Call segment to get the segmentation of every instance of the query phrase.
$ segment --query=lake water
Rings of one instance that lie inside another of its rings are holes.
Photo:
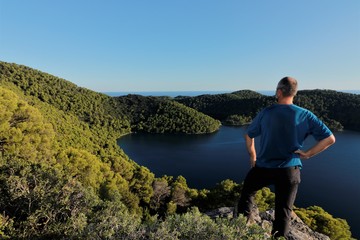
[[[248,157],[243,137],[245,128],[241,127],[228,127],[224,126],[214,134],[200,135],[145,134],[133,134],[125,136],[118,140],[118,143],[128,156],[139,164],[147,167],[158,177],[163,175],[182,176],[186,178],[189,187],[198,189],[214,187],[216,183],[226,179],[231,179],[239,183],[242,182],[249,169]],[[327,150],[312,158],[303,162],[302,178],[295,206],[300,207],[306,207],[314,205],[320,206],[335,217],[346,219],[351,227],[354,237],[360,238],[360,179],[359,175],[360,167],[360,133],[350,131],[334,132],[337,142]],[[305,148],[315,141],[310,137],[305,143]]]

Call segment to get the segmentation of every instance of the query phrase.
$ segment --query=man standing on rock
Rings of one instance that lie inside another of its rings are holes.
[[[301,159],[308,159],[324,150],[335,143],[335,137],[326,125],[321,122],[312,112],[293,104],[293,100],[297,92],[297,83],[296,79],[289,77],[285,77],[279,81],[276,91],[277,103],[262,110],[254,119],[248,128],[245,136],[246,146],[250,156],[250,161],[251,169],[245,178],[242,192],[238,207],[238,213],[242,214],[247,217],[250,222],[252,218],[251,210],[253,206],[254,196],[259,189],[273,184],[275,188],[275,220],[273,226],[272,234],[276,237],[283,236],[286,238],[289,233],[289,228],[292,210],[300,180],[300,170],[302,166]],[[304,141],[308,135],[312,135],[317,141],[309,150],[300,150],[303,146]],[[260,147],[257,155],[255,148],[254,138],[260,136]]]

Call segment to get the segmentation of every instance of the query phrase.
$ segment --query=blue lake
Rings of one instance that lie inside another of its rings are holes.
[[[120,146],[130,158],[139,164],[147,167],[158,177],[163,175],[184,176],[187,180],[188,186],[192,188],[212,188],[217,183],[225,179],[231,179],[239,183],[242,182],[249,169],[248,157],[243,137],[245,128],[241,127],[228,127],[224,126],[214,134],[197,135],[149,134],[133,134],[125,136],[117,141]],[[335,217],[346,219],[351,227],[351,231],[356,238],[360,238],[360,179],[359,175],[360,167],[360,133],[350,131],[334,132],[337,142],[327,150],[312,158],[303,162],[302,178],[295,206],[300,207],[306,207],[314,205],[320,206]],[[305,141],[305,149],[315,141],[310,137]]]

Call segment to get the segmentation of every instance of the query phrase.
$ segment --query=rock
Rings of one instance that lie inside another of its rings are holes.
[[[291,220],[290,227],[289,240],[301,240],[305,239],[310,240],[329,240],[331,239],[327,236],[323,234],[316,232],[311,229],[293,212],[292,218]],[[269,210],[259,214],[262,221],[266,221],[270,223],[274,220],[274,215],[275,211],[273,210]],[[258,224],[262,224],[262,222],[257,222]]]
[[[226,207],[222,207],[205,213],[207,215],[212,218],[218,218],[216,217],[225,218],[233,218],[234,216],[234,208]]]
[[[309,228],[294,212],[292,218],[290,225],[290,233],[289,240],[331,240],[328,236],[314,231]],[[259,213],[257,209],[254,208],[253,213],[254,217],[252,222],[260,226],[265,229],[272,229],[272,223],[274,219],[274,210],[267,210],[269,211]],[[223,207],[204,213],[212,218],[220,217],[223,218],[232,218],[237,215],[234,212],[234,208],[227,207]]]

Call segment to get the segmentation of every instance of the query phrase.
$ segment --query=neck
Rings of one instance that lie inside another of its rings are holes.
[[[288,105],[293,104],[293,97],[280,97],[278,100],[278,104],[286,104]]]

